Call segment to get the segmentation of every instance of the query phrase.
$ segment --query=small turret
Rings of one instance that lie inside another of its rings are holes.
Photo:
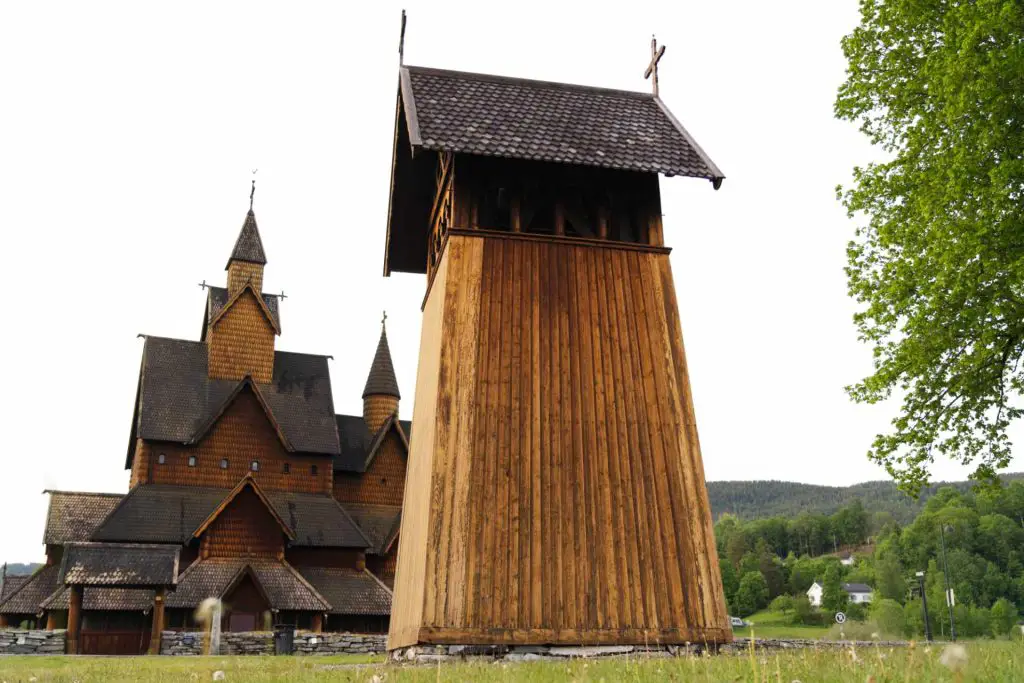
[[[388,343],[385,323],[386,317],[385,313],[379,341],[362,396],[364,401],[363,418],[372,434],[378,431],[387,419],[398,411],[400,394]]]

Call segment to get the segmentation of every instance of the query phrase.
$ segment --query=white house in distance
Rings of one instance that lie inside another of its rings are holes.
[[[855,583],[845,583],[840,586],[848,595],[850,603],[865,604],[871,602],[873,591],[871,587],[865,584]],[[822,603],[823,585],[821,582],[815,581],[807,592],[808,599],[812,606],[816,607],[820,607]]]

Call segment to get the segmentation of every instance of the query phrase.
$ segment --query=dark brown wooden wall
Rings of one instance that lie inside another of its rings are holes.
[[[240,493],[224,508],[202,536],[200,553],[203,558],[216,557],[244,557],[280,559],[284,556],[285,537],[279,525],[253,490],[247,488]]]
[[[242,392],[201,442],[193,447],[176,444],[139,441],[132,467],[131,487],[144,483],[185,485],[233,488],[251,469],[252,460],[259,461],[259,470],[251,473],[262,489],[312,493],[331,493],[332,463],[329,456],[299,455],[287,452],[258,400],[250,392]],[[188,467],[188,455],[197,455],[196,467]],[[166,456],[164,465],[157,463],[160,452]],[[223,470],[220,463],[226,457],[229,467]],[[289,473],[284,472],[284,464],[289,464]],[[312,474],[313,465],[317,467],[317,474]]]
[[[367,471],[361,474],[339,473],[335,475],[333,491],[335,498],[343,503],[347,502],[392,505],[401,505],[403,500],[407,461],[404,447],[397,434],[391,432],[385,439]]]
[[[410,487],[406,495],[389,648],[420,642],[698,642],[730,640],[671,271],[665,249],[592,247],[548,240],[451,235],[425,307],[409,470]]]

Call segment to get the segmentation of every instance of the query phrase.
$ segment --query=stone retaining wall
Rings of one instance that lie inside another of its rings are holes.
[[[308,631],[296,631],[294,639],[295,655],[359,654],[381,653],[385,651],[387,635],[381,634],[327,633],[316,633]],[[273,632],[229,632],[221,634],[220,654],[231,655],[274,655]],[[165,655],[201,655],[206,636],[199,632],[181,632],[163,631],[160,652]]]
[[[424,664],[444,661],[467,660],[494,660],[515,661],[560,660],[579,658],[612,657],[670,657],[702,654],[705,649],[704,645],[691,643],[687,645],[655,645],[557,646],[535,645],[510,646],[494,645],[479,646],[467,645],[425,645],[402,648],[388,653],[389,661]],[[887,648],[907,646],[907,641],[838,641],[799,639],[755,639],[754,646],[758,652],[775,652],[798,649],[820,649],[833,650],[882,647]],[[720,645],[717,651],[724,655],[740,655],[748,653],[752,643],[749,638],[739,638],[732,643]]]
[[[0,629],[0,655],[23,654],[41,654],[52,655],[65,653],[66,630],[40,630]]]

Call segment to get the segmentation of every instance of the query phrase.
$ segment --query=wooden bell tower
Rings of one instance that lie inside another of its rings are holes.
[[[698,177],[719,185],[723,176],[656,95],[403,66],[400,71],[385,270],[427,274],[411,443],[389,643],[391,650],[417,644],[640,644],[730,641],[731,635],[721,582],[669,255],[663,239],[658,174]]]

